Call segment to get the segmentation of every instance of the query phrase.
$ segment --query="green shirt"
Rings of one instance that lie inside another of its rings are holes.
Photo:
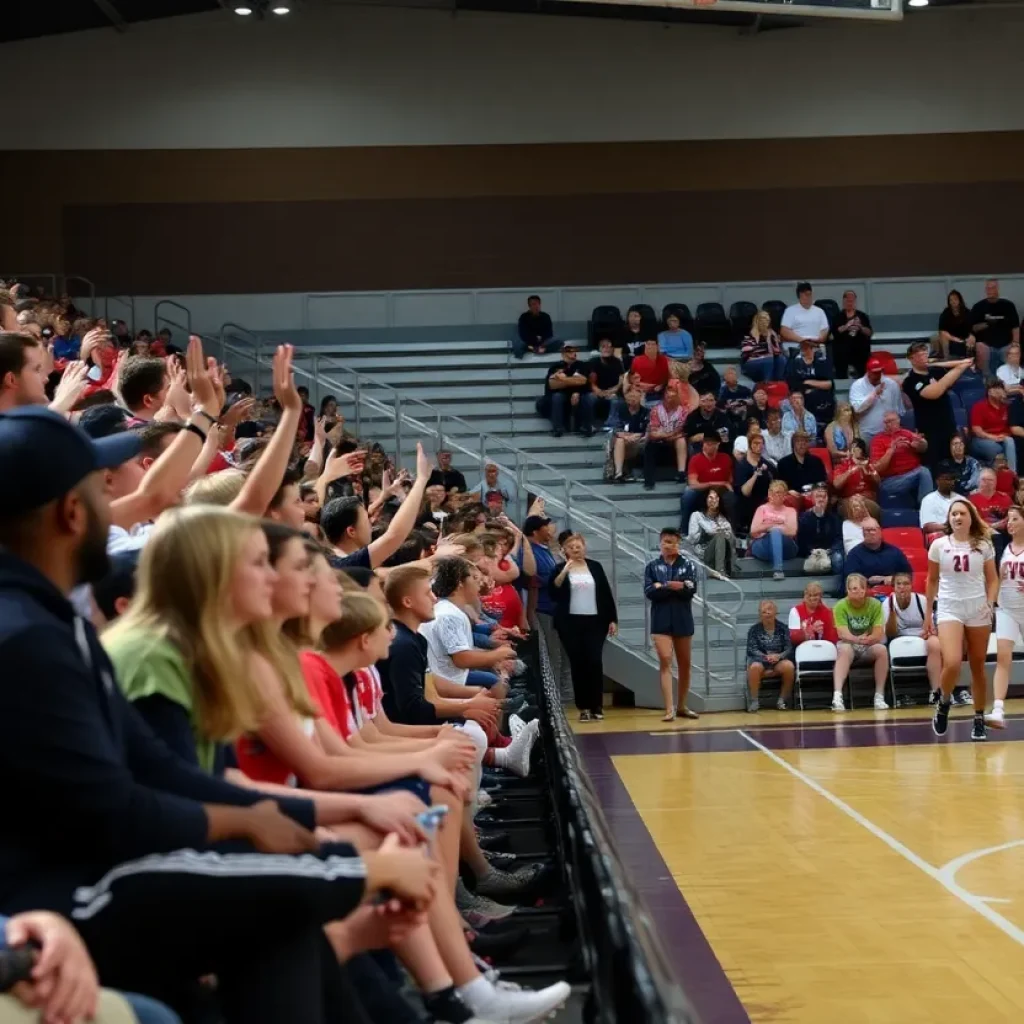
[[[883,626],[883,611],[881,602],[869,596],[862,607],[855,609],[847,598],[841,599],[835,606],[833,610],[834,622],[837,628],[844,628],[857,637],[870,634],[876,626]]]
[[[193,681],[180,651],[168,640],[146,630],[127,633],[122,633],[103,643],[114,665],[120,687],[130,702],[153,696],[161,696],[181,706],[186,712],[191,722],[199,767],[211,774],[215,767],[216,743],[200,734],[197,728],[194,701]]]

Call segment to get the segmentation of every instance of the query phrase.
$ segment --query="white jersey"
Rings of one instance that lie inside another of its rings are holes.
[[[970,541],[958,542],[951,535],[936,539],[929,547],[928,560],[939,564],[938,602],[984,602],[987,596],[984,563],[995,558],[994,547],[986,540],[976,547]]]
[[[900,608],[895,594],[888,595],[883,602],[883,619],[887,624],[890,613],[894,610],[896,619],[898,636],[920,636],[924,623],[924,595],[912,593],[907,608]]]
[[[1024,618],[1024,548],[1016,552],[1012,543],[1005,548],[1000,565],[1000,586],[998,598],[999,607],[1012,613],[1015,619]]]

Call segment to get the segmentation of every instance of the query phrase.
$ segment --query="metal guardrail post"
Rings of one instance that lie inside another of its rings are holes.
[[[567,473],[564,478],[564,503],[566,518],[566,529],[572,529],[571,516],[571,479]]]
[[[312,403],[318,411],[321,399],[319,368],[320,359],[319,354],[312,355],[312,366],[313,384]]]
[[[435,454],[443,448],[443,414],[439,411],[437,412],[436,427],[436,433]]]
[[[362,403],[361,386],[359,374],[355,374],[353,378],[353,386],[355,410],[355,416],[356,438],[362,438],[361,407]]]
[[[395,441],[395,465],[396,469],[401,470],[401,448],[402,440],[401,421],[402,417],[400,393],[396,390],[393,401],[394,411]]]
[[[708,609],[706,604],[702,611],[702,637],[704,652],[704,671],[705,697],[710,697],[710,667],[708,617]],[[701,562],[694,562],[699,568],[699,580],[703,585],[703,591],[706,595],[708,577]]]
[[[481,431],[480,440],[480,474],[482,479],[484,476],[484,469],[487,459],[487,434]],[[483,501],[484,495],[480,494],[481,501]]]
[[[614,507],[609,514],[611,585],[613,596],[617,605],[619,601],[617,579],[617,547],[618,543],[617,528],[617,511]]]
[[[515,452],[515,465],[517,509],[517,522],[522,523],[525,519],[527,508],[528,510],[526,487],[523,470],[521,452],[517,449]]]

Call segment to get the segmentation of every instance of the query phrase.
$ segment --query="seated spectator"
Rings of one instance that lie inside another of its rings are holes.
[[[921,503],[919,517],[920,526],[926,535],[933,533],[945,533],[949,508],[956,495],[954,488],[956,477],[956,471],[950,460],[942,460],[936,468],[936,489],[924,497]]]
[[[737,460],[743,458],[749,450],[749,435],[756,435],[760,436],[762,432],[760,425],[756,417],[750,416],[743,432],[733,440],[733,457]]]
[[[926,609],[925,594],[914,591],[912,577],[909,573],[897,573],[894,579],[894,591],[882,601],[886,637],[890,640],[896,637],[924,637],[926,648],[926,669],[930,690],[929,704],[935,704],[941,696],[940,682],[942,659],[938,634],[932,628],[925,631]]]
[[[731,436],[735,438],[746,434],[746,427],[752,405],[752,389],[738,383],[738,374],[735,366],[727,366],[724,371],[724,381],[718,393],[717,405],[720,411],[724,413],[729,421]]]
[[[997,377],[990,377],[986,383],[986,398],[975,403],[970,410],[971,448],[974,455],[984,463],[991,464],[997,454],[1004,454],[1010,469],[1016,473],[1016,445],[1010,432],[1008,400],[1003,381]]]
[[[901,427],[899,414],[888,411],[883,418],[883,431],[873,437],[870,447],[871,461],[881,477],[879,492],[880,500],[884,507],[890,507],[907,497],[918,506],[925,496],[933,490],[933,483],[930,471],[923,465],[921,457],[927,450],[928,440],[921,435]]]
[[[846,596],[836,604],[833,613],[836,630],[839,639],[837,660],[834,669],[834,688],[832,711],[839,712],[846,711],[842,691],[852,667],[871,665],[873,670],[875,685],[874,710],[888,710],[884,697],[884,691],[888,673],[888,653],[884,640],[884,618],[882,604],[868,595],[868,582],[862,574],[854,573],[846,577]]]
[[[857,435],[852,406],[847,402],[843,402],[836,407],[834,419],[825,427],[824,434],[825,445],[833,461],[833,466],[847,458],[852,444]]]
[[[804,570],[811,572],[830,572],[842,575],[844,559],[842,525],[837,514],[829,508],[829,495],[827,485],[821,483],[814,485],[811,494],[813,506],[798,516],[797,544],[800,556],[806,559]]]
[[[1006,456],[999,454],[994,458],[992,467],[996,473],[997,479],[997,491],[1012,496],[1017,489],[1018,477],[1016,473],[1009,468]]]
[[[677,392],[673,390],[667,390],[662,401],[651,410],[643,452],[644,474],[644,486],[646,490],[653,490],[655,486],[654,474],[657,461],[667,455],[675,464],[679,481],[685,481],[687,457],[687,446],[683,431],[684,419]]]
[[[631,359],[644,353],[646,336],[641,313],[637,309],[627,311],[625,324],[622,329],[621,336],[615,341],[614,354],[623,360],[624,365],[629,366]]]
[[[1024,369],[1021,365],[1021,345],[1015,341],[1006,347],[1003,353],[1005,361],[996,372],[997,377],[1003,381],[1009,399],[1024,397]]]
[[[818,431],[817,422],[814,416],[805,406],[805,395],[800,391],[790,392],[789,398],[783,404],[783,416],[781,426],[782,432],[794,434],[799,430],[806,432],[810,438],[816,440]]]
[[[852,382],[849,394],[849,400],[856,418],[859,434],[869,445],[874,435],[882,431],[886,413],[893,412],[899,417],[904,407],[904,399],[899,385],[892,379],[883,375],[884,364],[876,357],[872,357],[867,361],[866,375]]]
[[[785,378],[786,359],[783,354],[779,337],[772,327],[771,316],[766,312],[760,311],[753,316],[749,333],[743,340],[741,346],[741,368],[745,376],[756,383],[766,381],[781,381]]]
[[[56,317],[53,322],[53,335],[50,340],[51,352],[56,369],[61,369],[70,361],[79,359],[82,339],[76,336],[72,336],[72,327],[71,320],[65,316],[61,315]]]
[[[822,585],[816,581],[810,581],[804,586],[803,601],[791,609],[788,620],[791,642],[795,648],[803,642],[813,640],[822,640],[834,643],[838,642],[832,611],[824,603]]]
[[[686,417],[697,408],[699,403],[699,397],[697,392],[690,381],[690,364],[672,360],[670,364],[670,379],[667,386],[668,389],[676,390],[679,395],[681,409]]]
[[[730,451],[729,436],[729,423],[725,415],[716,408],[715,392],[709,390],[700,393],[698,407],[685,417],[684,431],[691,452],[698,452],[705,437],[712,433],[716,435],[726,452]]]
[[[834,466],[832,484],[836,496],[840,499],[848,499],[860,494],[873,501],[877,500],[881,479],[877,470],[870,460],[866,442],[858,437],[853,440],[846,459]]]
[[[764,440],[760,433],[752,433],[747,437],[748,449],[744,455],[736,461],[733,480],[735,497],[737,502],[734,523],[737,531],[742,534],[748,533],[755,511],[768,500],[768,487],[775,478],[775,468],[763,456]]]
[[[813,346],[823,348],[829,338],[830,326],[825,312],[814,304],[812,285],[807,282],[799,282],[796,287],[797,303],[788,306],[784,312],[781,323],[781,340],[802,345],[805,341]]]
[[[759,621],[748,629],[746,653],[748,697],[747,711],[754,714],[759,711],[759,690],[765,677],[778,677],[781,681],[780,694],[776,704],[777,710],[785,711],[795,678],[795,666],[793,660],[793,647],[788,628],[777,619],[777,606],[773,600],[761,600],[759,607]]]
[[[988,345],[976,341],[969,311],[965,306],[963,298],[959,291],[951,290],[947,298],[947,306],[940,315],[938,329],[938,333],[941,350],[941,358],[957,360],[969,357],[974,358],[978,372],[984,372],[988,365],[989,355]]]
[[[816,347],[805,341],[801,346],[799,354],[788,363],[786,379],[789,387],[791,396],[798,392],[803,394],[807,410],[812,414],[819,425],[813,433],[820,433],[821,428],[831,420],[835,407],[835,397],[832,362]]]
[[[850,365],[853,365],[853,376],[857,378],[864,375],[871,352],[871,340],[873,329],[869,316],[857,308],[857,294],[850,289],[843,292],[841,307],[835,328],[834,345],[836,376],[843,379],[847,378]]]
[[[666,329],[658,334],[657,338],[659,343],[660,349],[668,358],[683,361],[688,361],[694,356],[694,339],[690,333],[681,327],[680,317],[674,313],[670,313],[665,320]]]
[[[751,410],[751,415],[756,416],[762,429],[766,428],[767,424],[767,414],[770,409],[768,402],[768,392],[762,384],[755,386],[752,394],[753,404]]]
[[[436,454],[437,466],[431,473],[427,481],[427,486],[441,485],[448,494],[454,491],[463,492],[467,490],[466,478],[461,471],[452,468],[452,459],[451,452],[442,448]]]
[[[973,335],[989,347],[989,365],[994,369],[1002,363],[1002,353],[1009,344],[1015,341],[1019,343],[1019,316],[1015,304],[1010,300],[1000,296],[999,281],[990,278],[985,284],[985,298],[976,303],[970,311]]]
[[[647,404],[656,404],[663,396],[670,378],[669,361],[666,356],[660,353],[659,344],[656,338],[648,338],[644,343],[643,353],[634,357],[629,368],[630,381],[643,393]]]
[[[634,388],[626,392],[626,413],[621,418],[619,427],[613,436],[612,445],[612,454],[614,462],[614,483],[634,482],[631,466],[642,455],[649,425],[650,413],[643,403],[643,394]]]
[[[515,507],[518,495],[516,483],[509,474],[503,474],[496,463],[492,461],[487,461],[484,466],[483,476],[479,483],[468,491],[468,495],[475,495],[486,504],[487,494],[497,492],[501,497],[507,510]],[[430,490],[430,485],[428,485],[428,495]]]
[[[819,484],[827,485],[828,481],[827,472],[821,459],[809,452],[811,438],[804,430],[798,430],[793,435],[792,442],[793,452],[779,461],[776,476],[787,484],[789,502],[798,512],[810,507],[813,503],[811,496],[812,489]]]
[[[863,534],[863,542],[852,547],[845,560],[845,572],[847,577],[858,574],[864,576],[872,596],[884,596],[892,586],[895,575],[899,572],[912,573],[911,567],[902,549],[883,540],[881,527],[877,520],[865,517],[860,524]]]
[[[451,514],[450,507],[448,503],[449,497],[442,485],[437,484],[426,487],[425,491],[422,510],[414,523],[416,529],[428,523],[434,523],[439,530],[443,531],[445,521]]]
[[[730,521],[734,513],[733,474],[733,459],[720,450],[720,441],[716,434],[709,432],[704,435],[700,452],[690,458],[687,476],[687,488],[681,497],[681,528],[689,529],[690,520],[694,512],[700,511],[708,494],[713,491],[718,492],[720,509]]]
[[[984,521],[995,533],[991,539],[996,551],[996,557],[1000,558],[1009,539],[1006,532],[1007,516],[1011,503],[1010,497],[996,490],[996,472],[989,468],[984,468],[980,474],[978,490],[969,495],[969,499],[978,511]]]
[[[981,467],[978,461],[966,453],[966,444],[963,438],[958,435],[951,439],[949,444],[950,458],[955,475],[955,482],[954,489],[960,494],[967,496],[978,488],[980,477]]]
[[[33,405],[46,406],[46,352],[42,345],[31,336],[18,333],[0,333],[0,414],[22,406]]]
[[[766,416],[766,429],[763,434],[764,444],[764,457],[774,465],[778,464],[782,459],[792,453],[792,434],[782,430],[782,415],[778,409],[768,409]]]
[[[550,417],[553,437],[561,437],[566,429],[571,429],[569,417],[574,417],[579,431],[585,434],[591,426],[586,422],[587,408],[580,402],[589,385],[587,365],[577,359],[577,348],[571,341],[563,345],[561,361],[551,366],[547,372],[544,396],[539,400],[538,411]]]
[[[751,556],[760,561],[772,563],[774,580],[784,580],[783,561],[797,556],[798,550],[796,542],[797,530],[797,515],[795,510],[785,504],[787,493],[786,484],[776,479],[769,485],[767,502],[759,507],[754,515],[750,530],[751,545],[749,549]]]
[[[714,366],[705,360],[705,343],[698,339],[694,341],[693,356],[689,364],[689,382],[699,395],[708,391],[717,396],[721,386],[721,378]]]
[[[705,509],[692,512],[689,518],[687,539],[694,547],[696,553],[703,563],[723,575],[734,576],[738,574],[736,559],[736,539],[729,520],[722,512],[722,501],[718,490],[711,489],[706,492]]]
[[[844,550],[847,555],[854,546],[863,542],[863,522],[869,518],[877,519],[881,513],[879,506],[864,495],[855,495],[843,503],[841,511],[844,517],[843,524],[843,532]]]
[[[625,371],[621,360],[613,354],[612,342],[607,338],[600,340],[598,348],[599,353],[590,363],[588,369],[589,391],[585,391],[581,400],[588,407],[583,410],[585,422],[591,425],[591,434],[595,418],[605,419],[609,416],[613,402],[620,396]]]
[[[522,359],[526,351],[542,355],[553,345],[553,325],[550,315],[541,309],[541,298],[536,295],[530,295],[527,301],[528,309],[519,316],[516,335],[512,346],[517,359]]]

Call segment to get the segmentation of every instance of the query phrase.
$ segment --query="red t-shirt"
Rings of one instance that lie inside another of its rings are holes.
[[[1009,424],[1008,420],[1009,408],[1005,403],[994,407],[987,398],[975,403],[971,408],[969,421],[972,428],[977,427],[988,433],[1005,436],[1009,435]]]
[[[884,478],[900,475],[918,468],[921,464],[919,456],[910,446],[910,442],[917,437],[912,431],[900,428],[894,434],[880,433],[871,440],[870,455],[872,463],[877,465],[879,461],[887,452],[894,438],[907,440],[908,444],[897,448],[893,454],[887,469],[879,474]]]
[[[334,669],[321,654],[311,651],[302,651],[300,655],[300,661],[308,692],[315,705],[319,708],[324,718],[344,740],[348,740],[357,728],[345,685]]]
[[[659,354],[656,360],[652,361],[645,355],[641,355],[634,358],[630,366],[630,374],[634,374],[645,384],[661,387],[667,384],[670,375],[668,359],[664,354]]]
[[[695,477],[698,483],[732,483],[733,475],[733,459],[726,453],[720,451],[712,461],[701,452],[693,456],[690,460],[688,468],[688,475]]]
[[[1011,496],[1015,493],[1018,479],[1016,474],[1008,468],[996,471],[997,480],[996,485],[996,490]]]
[[[809,638],[825,640],[834,643],[838,642],[832,611],[822,603],[812,612],[807,609],[805,604],[801,602],[791,610],[788,624],[792,642],[796,645],[803,642]],[[806,629],[810,633],[810,637],[804,633]]]
[[[481,602],[484,609],[488,614],[499,618],[499,626],[510,629],[520,625],[522,610],[522,601],[516,588],[510,584],[497,585],[490,593],[481,596]]]
[[[991,497],[987,497],[976,491],[969,496],[970,500],[978,510],[985,522],[990,525],[1004,518],[1011,504],[1010,496],[997,491]]]
[[[379,675],[376,668],[372,666],[364,669],[357,669],[354,674],[356,682],[355,689],[356,705],[355,710],[359,725],[375,718],[382,702],[383,692]]]
[[[874,477],[866,476],[859,467],[854,469],[850,475],[846,477],[841,487],[836,487],[836,493],[841,498],[849,498],[855,495],[863,495],[874,500],[877,493],[877,485]],[[848,459],[834,468],[833,480],[849,470],[853,464],[852,460]]]

